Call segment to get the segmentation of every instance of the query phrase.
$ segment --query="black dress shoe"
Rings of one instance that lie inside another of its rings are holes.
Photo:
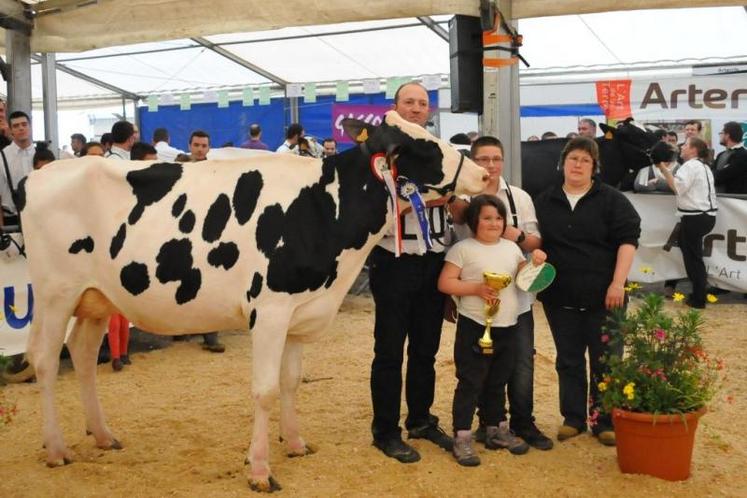
[[[692,308],[699,309],[705,309],[706,307],[705,302],[697,302],[692,299],[693,298],[688,298],[685,302],[686,305]]]
[[[395,459],[402,463],[413,463],[420,460],[420,455],[414,448],[407,444],[399,437],[398,437],[381,440],[374,440],[373,445],[380,450],[387,456]]]
[[[512,429],[516,436],[520,437],[522,439],[528,444],[534,448],[545,451],[553,448],[553,441],[542,433],[533,422],[529,424],[520,426]]]
[[[422,427],[414,428],[408,431],[408,439],[425,439],[430,441],[445,450],[451,452],[453,449],[454,443],[453,438],[449,436],[436,424],[433,424]]]

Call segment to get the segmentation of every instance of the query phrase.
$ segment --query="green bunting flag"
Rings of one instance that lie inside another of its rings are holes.
[[[316,87],[316,83],[304,83],[304,103],[315,103],[317,100]]]
[[[184,111],[186,110],[190,110],[191,108],[191,95],[189,94],[181,94],[180,97],[180,110]]]
[[[335,99],[340,102],[344,102],[349,100],[349,81],[338,81],[336,84],[336,95]]]
[[[254,95],[253,90],[251,87],[247,87],[243,89],[242,100],[242,105],[246,107],[251,106],[253,106],[254,102]]]

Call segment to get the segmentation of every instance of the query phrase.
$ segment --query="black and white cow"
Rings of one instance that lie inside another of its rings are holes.
[[[650,165],[651,161],[648,151],[658,140],[652,132],[642,129],[631,121],[625,121],[616,128],[610,127],[605,124],[600,124],[606,136],[595,139],[599,147],[601,168],[600,177],[606,183],[622,190],[632,190],[633,180],[640,169]],[[561,153],[569,139],[559,138],[547,140],[522,142],[521,147],[522,169],[522,188],[533,197],[540,193],[559,178],[559,164]]]
[[[71,457],[58,424],[53,391],[68,319],[77,317],[67,343],[80,381],[87,426],[99,448],[122,448],[106,424],[95,386],[96,359],[108,316],[119,311],[141,329],[166,335],[250,327],[253,332],[253,368],[254,430],[247,459],[251,465],[251,488],[268,492],[278,487],[269,470],[268,422],[271,405],[279,394],[281,404],[280,432],[291,456],[308,454],[309,449],[299,433],[294,397],[301,375],[302,344],[315,338],[329,326],[369,253],[391,224],[390,205],[385,187],[371,170],[372,156],[382,152],[398,172],[423,186],[425,200],[439,198],[447,189],[474,195],[484,188],[486,172],[445,143],[390,111],[379,128],[349,119],[347,129],[365,142],[347,152],[322,160],[283,154],[259,155],[253,158],[184,164],[112,161],[93,157],[55,163],[31,174],[21,188],[22,221],[36,306],[27,352],[41,387],[44,420],[43,435],[49,467],[70,463]]]

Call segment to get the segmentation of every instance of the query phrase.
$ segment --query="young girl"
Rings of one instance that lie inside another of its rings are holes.
[[[456,244],[448,253],[438,284],[439,290],[447,294],[460,297],[454,355],[458,382],[453,401],[453,426],[455,437],[453,453],[459,464],[467,466],[477,466],[481,463],[472,446],[472,423],[479,396],[485,401],[480,411],[487,425],[485,445],[490,449],[507,446],[505,440],[511,433],[501,434],[499,430],[498,386],[508,380],[514,365],[515,326],[518,314],[517,290],[514,282],[517,272],[526,262],[520,249],[514,242],[501,238],[505,230],[506,207],[496,196],[480,195],[473,198],[465,214],[466,222],[475,235]],[[492,355],[484,355],[477,343],[485,328],[484,304],[500,298],[500,309],[493,319],[491,333],[494,351]],[[510,285],[498,292],[483,282],[484,271],[510,275],[513,279]],[[546,258],[545,253],[538,249],[532,252],[533,264],[542,264]]]

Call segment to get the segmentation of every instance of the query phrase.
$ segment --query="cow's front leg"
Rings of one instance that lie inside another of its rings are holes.
[[[254,403],[254,426],[252,439],[247,459],[251,467],[249,483],[252,490],[264,492],[271,492],[281,489],[277,481],[272,477],[269,462],[269,439],[268,435],[270,411],[274,402],[277,398],[279,390],[280,367],[287,333],[287,321],[275,319],[279,316],[283,316],[282,312],[273,313],[265,309],[263,314],[268,318],[264,321],[260,316],[253,330],[253,365],[252,392]]]
[[[297,457],[315,453],[316,449],[306,444],[300,434],[300,429],[296,409],[296,395],[302,375],[302,361],[303,345],[289,338],[286,342],[282,360],[280,376],[280,400],[281,404],[280,421],[280,429],[281,435],[287,445],[287,453],[289,457]]]
[[[103,449],[122,449],[121,443],[115,439],[106,424],[102,408],[96,391],[96,367],[99,348],[106,329],[106,321],[101,319],[78,318],[67,342],[68,347],[80,385],[81,400],[84,408],[87,429],[95,438],[97,447]]]

